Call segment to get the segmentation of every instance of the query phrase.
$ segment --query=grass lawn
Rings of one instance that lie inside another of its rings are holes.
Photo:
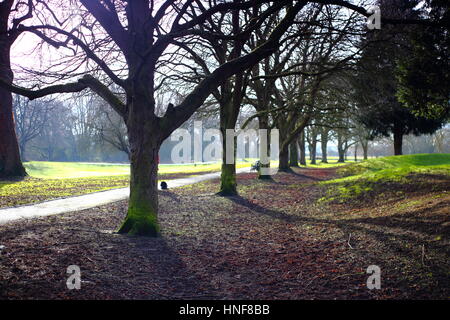
[[[35,161],[24,163],[29,175],[30,176],[20,181],[0,181],[0,207],[7,207],[28,204],[63,197],[73,196],[102,191],[114,188],[127,187],[129,184],[129,165],[111,164],[80,163],[72,162],[44,162]],[[169,180],[189,176],[219,171],[221,166],[220,163],[207,163],[205,164],[187,164],[175,165],[161,164],[159,167],[159,179]],[[250,162],[243,162],[241,161],[237,163],[237,168],[250,166]]]
[[[321,200],[332,201],[337,200],[341,202],[349,201],[351,199],[360,198],[366,194],[372,192],[381,192],[383,188],[388,188],[395,184],[397,189],[401,185],[407,185],[415,180],[420,183],[424,175],[431,175],[435,177],[441,177],[445,178],[450,176],[450,154],[417,154],[413,155],[394,156],[372,159],[362,162],[341,168],[338,171],[341,177],[320,183],[328,188],[328,195]]]
[[[378,181],[383,187],[366,193],[357,201],[320,201],[335,185],[328,180],[342,179],[342,171],[352,167],[297,169],[290,173],[278,172],[271,181],[257,180],[255,172],[238,175],[238,197],[220,197],[210,192],[219,188],[219,179],[160,192],[160,213],[161,236],[157,238],[133,237],[114,234],[127,212],[127,202],[123,201],[78,212],[27,220],[0,226],[0,243],[5,246],[1,256],[0,283],[6,283],[0,290],[0,299],[253,299],[257,300],[292,299],[448,299],[450,295],[450,178],[439,171],[423,171],[423,167],[446,166],[448,161],[430,154],[431,159],[416,158],[374,159],[373,165],[362,164],[366,169],[354,169],[361,177],[375,171],[391,170],[395,167],[411,167],[404,174],[415,179],[390,179],[391,174]],[[66,290],[67,268],[70,264],[78,264],[82,271],[81,290]],[[369,290],[366,285],[369,276],[366,271],[371,264],[381,268],[381,290]]]
[[[16,206],[58,198],[79,195],[116,188],[129,186],[129,165],[62,162],[43,162],[33,161],[24,164],[30,176],[21,181],[0,181],[0,207]],[[316,165],[310,165],[308,160],[307,168],[331,168],[344,166],[338,170],[342,177],[322,183],[332,187],[327,187],[328,195],[321,200],[326,201],[338,200],[343,202],[371,191],[375,188],[384,186],[379,182],[398,181],[408,178],[410,174],[431,173],[450,174],[450,154],[433,154],[431,155],[414,155],[380,158],[356,163],[350,160],[345,163],[337,163],[337,157],[329,157],[329,163],[325,164],[318,161]],[[221,163],[208,163],[204,164],[185,164],[179,165],[161,164],[159,170],[159,179],[167,180],[218,171],[220,170]],[[237,168],[248,167],[256,159],[248,159],[244,161],[238,161]],[[272,161],[271,166],[277,166],[279,161]]]
[[[51,179],[64,179],[105,176],[129,175],[130,169],[129,164],[100,164],[90,163],[68,162],[50,162],[32,161],[24,164],[29,176],[34,178]],[[169,164],[159,164],[159,175],[178,174],[191,174],[209,172],[219,171],[221,164],[219,163],[207,163],[203,164],[179,164],[175,165]],[[238,162],[237,167],[239,168],[251,165],[246,162]]]
[[[105,176],[129,175],[129,165],[122,165],[98,164],[71,162],[56,162],[34,161],[30,162],[25,162],[24,165],[29,176],[34,178],[47,179],[66,179],[77,178]]]
[[[323,163],[320,158],[316,159],[316,165],[310,164],[310,160],[307,159],[306,163],[308,164],[305,166],[302,165],[301,167],[306,168],[331,168],[343,166],[355,163],[354,158],[349,156],[348,160],[343,163],[339,163],[338,161],[338,157],[336,157],[330,156],[332,157],[327,157],[328,163]],[[363,160],[359,159],[357,163],[358,163]]]

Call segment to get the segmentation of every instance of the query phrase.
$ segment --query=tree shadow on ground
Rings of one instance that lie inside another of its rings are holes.
[[[34,219],[0,227],[0,243],[6,247],[1,251],[0,280],[0,298],[41,299],[211,299],[209,285],[188,269],[180,257],[164,237],[154,238],[134,237],[115,234],[113,229],[123,217],[123,213],[117,214],[123,207],[111,212],[107,206],[58,216]],[[81,290],[69,290],[65,284],[69,276],[66,269],[70,265],[79,265],[81,272]],[[99,217],[98,212],[106,212]],[[105,225],[110,229],[104,231]]]
[[[269,209],[256,204],[240,196],[228,198],[238,205],[249,209],[248,214],[258,214],[291,223],[336,227],[341,230],[344,235],[342,241],[346,241],[352,235],[352,244],[348,244],[352,249],[356,249],[365,261],[379,260],[384,263],[391,264],[391,268],[396,268],[393,261],[383,261],[383,257],[377,257],[374,252],[365,247],[365,242],[358,243],[360,238],[372,239],[381,246],[386,250],[383,254],[384,257],[390,257],[398,261],[407,260],[417,265],[426,274],[432,274],[437,286],[434,290],[447,290],[450,286],[450,278],[448,277],[450,250],[447,244],[450,233],[450,226],[445,223],[449,221],[448,211],[444,212],[449,205],[448,201],[438,203],[419,210],[400,212],[389,216],[342,219],[332,219],[316,218],[309,216],[303,216],[301,211],[291,215],[282,211]],[[440,241],[431,241],[429,240],[439,236],[445,237]],[[433,257],[430,257],[430,250],[433,250]],[[420,252],[426,250],[427,254]]]
[[[320,181],[329,180],[329,178],[327,177],[323,178],[319,178],[317,177],[311,176],[294,171],[289,172],[289,173],[299,177],[300,178],[310,180],[316,181]]]
[[[163,197],[165,197],[178,203],[180,202],[179,196],[172,192],[168,190],[163,190],[165,191],[159,191],[158,194]]]

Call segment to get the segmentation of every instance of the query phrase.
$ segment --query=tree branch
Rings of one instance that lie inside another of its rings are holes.
[[[68,93],[79,92],[87,88],[87,84],[83,83],[82,79],[80,79],[76,82],[67,83],[67,84],[54,85],[40,89],[35,90],[22,87],[9,83],[0,77],[0,86],[1,86],[14,93],[22,95],[27,97],[32,100],[56,93]]]
[[[163,138],[167,136],[180,125],[187,120],[194,111],[199,108],[209,95],[224,81],[228,78],[247,69],[252,67],[261,60],[269,56],[278,49],[279,40],[292,24],[298,12],[306,5],[307,1],[299,1],[293,6],[289,8],[285,16],[272,32],[267,41],[246,55],[232,60],[225,63],[219,67],[197,85],[195,89],[186,97],[180,105],[167,111],[165,115],[160,119],[162,131],[166,134]]]

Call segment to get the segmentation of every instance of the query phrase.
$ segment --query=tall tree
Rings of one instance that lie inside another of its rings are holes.
[[[355,81],[355,95],[361,109],[360,120],[366,127],[372,131],[372,136],[393,134],[394,140],[394,155],[402,155],[402,144],[403,136],[410,133],[417,134],[431,133],[442,127],[442,120],[428,119],[412,114],[398,99],[396,95],[398,87],[398,82],[395,75],[398,60],[404,55],[409,45],[410,33],[414,31],[416,27],[405,26],[401,27],[386,26],[380,30],[369,33],[365,40],[366,45],[359,63],[359,69]],[[402,0],[390,2],[381,1],[382,9],[390,18],[416,18],[418,14],[414,9],[418,1]]]
[[[51,86],[36,90],[29,90],[16,86],[8,86],[14,92],[33,98],[38,98],[49,94],[61,92],[77,92],[89,88],[107,101],[114,110],[123,117],[127,127],[131,153],[130,159],[131,163],[130,195],[128,213],[118,232],[122,233],[155,236],[160,232],[157,220],[158,205],[157,186],[157,160],[160,144],[198,109],[212,92],[231,76],[241,73],[277,50],[280,39],[293,23],[297,14],[305,5],[307,1],[283,1],[285,14],[282,20],[272,31],[267,40],[254,50],[227,62],[219,66],[200,82],[184,99],[177,107],[170,103],[163,117],[155,114],[155,92],[159,84],[155,83],[155,72],[161,57],[176,40],[199,33],[197,27],[213,17],[217,12],[228,12],[236,10],[245,10],[270,1],[249,1],[210,3],[210,8],[205,8],[206,3],[198,1],[188,1],[182,4],[174,1],[165,1],[159,6],[154,6],[154,1],[145,0],[123,1],[79,0],[86,10],[86,23],[80,24],[79,29],[73,30],[71,24],[62,27],[51,25],[29,26],[22,29],[32,32],[55,46],[70,47],[74,45],[84,51],[86,58],[95,63],[95,68],[77,81]],[[102,58],[104,52],[100,49],[109,38],[114,45],[114,49],[123,62],[118,71],[127,70],[126,78],[120,73],[114,72],[114,65],[105,63]],[[263,12],[260,17],[250,23],[242,33],[248,33],[258,28],[266,16]],[[125,95],[124,101],[108,88],[107,84],[112,82],[123,88]],[[102,28],[106,33],[104,38],[79,36]],[[271,11],[273,6],[280,7],[279,2],[271,6],[267,5],[265,10]],[[101,41],[93,44],[85,41]]]
[[[13,0],[0,1],[0,80],[12,85],[14,76],[11,66],[11,47],[21,33],[21,23],[31,17],[32,7],[32,1],[24,2],[20,2]],[[0,178],[21,177],[25,176],[26,172],[22,164],[20,154],[18,142],[16,134],[13,113],[13,98],[11,93],[7,88],[0,86]],[[16,12],[23,12],[22,16]]]
[[[78,92],[88,88],[103,98],[124,120],[127,126],[131,154],[130,158],[131,166],[130,193],[128,212],[119,232],[124,233],[155,236],[160,231],[157,219],[158,206],[157,183],[157,158],[161,143],[199,108],[211,93],[229,78],[250,68],[263,59],[268,57],[278,49],[280,40],[295,21],[297,14],[307,5],[308,1],[283,0],[274,2],[265,0],[219,1],[176,1],[168,0],[161,2],[146,0],[78,0],[85,10],[76,10],[76,17],[65,18],[66,10],[54,10],[52,16],[57,17],[57,22],[23,27],[20,31],[29,31],[56,47],[67,48],[76,54],[82,51],[85,70],[75,70],[86,74],[80,79],[35,90],[24,89],[0,78],[0,84],[14,92],[35,99],[52,93]],[[279,8],[282,3],[284,16],[272,30],[268,38],[253,50],[219,66],[188,93],[178,106],[169,104],[164,115],[156,115],[155,110],[155,91],[160,87],[155,78],[155,72],[161,65],[162,57],[171,50],[176,41],[202,32],[197,27],[220,12],[231,12],[237,10],[247,10],[259,5],[264,5],[264,11],[237,36],[231,31],[228,37],[237,38],[259,28],[267,16],[264,12],[272,12],[274,7]],[[366,9],[338,0],[328,1],[319,0],[308,2],[334,4],[349,8],[369,17]],[[124,99],[109,88],[111,82],[121,87],[125,93]],[[74,27],[73,21],[82,21]],[[71,72],[72,78],[79,73]]]
[[[434,19],[439,19],[442,23],[442,27],[429,27],[423,26],[418,28],[411,36],[411,42],[409,45],[409,52],[400,57],[396,72],[398,81],[397,94],[398,100],[416,115],[431,118],[443,118],[450,117],[450,10],[450,6],[448,1],[436,0],[428,0],[426,3],[426,9],[423,13]]]

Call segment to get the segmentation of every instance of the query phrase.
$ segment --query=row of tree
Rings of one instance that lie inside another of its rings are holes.
[[[317,140],[316,133],[328,127],[336,133],[340,154],[344,155],[351,142],[349,131],[358,132],[364,141],[377,133],[367,121],[367,105],[393,105],[392,94],[399,94],[401,101],[411,101],[412,90],[392,90],[390,82],[394,73],[393,61],[384,47],[369,48],[373,43],[389,41],[383,31],[371,33],[365,28],[366,17],[372,16],[364,7],[340,0],[288,1],[241,0],[217,1],[82,0],[62,4],[58,1],[22,1],[6,0],[0,3],[0,100],[2,104],[0,111],[0,172],[4,175],[23,175],[12,117],[12,92],[34,99],[54,94],[90,91],[102,98],[121,118],[126,128],[131,166],[130,196],[128,214],[119,231],[123,233],[154,235],[158,233],[157,159],[162,142],[201,108],[214,109],[218,112],[221,132],[237,129],[239,114],[245,105],[252,105],[257,112],[239,126],[245,127],[255,120],[262,129],[278,128],[280,132],[279,169],[289,170],[289,149],[295,158],[296,141],[300,139],[301,150],[309,138],[312,151]],[[10,58],[10,47],[22,34],[31,34],[42,40],[47,63],[21,86],[14,84]],[[382,24],[426,26],[428,32],[448,32],[448,16],[445,3],[438,1],[426,1],[429,10],[421,10],[419,15],[405,15],[389,8],[414,3],[408,0],[386,1],[388,7],[383,7]],[[223,161],[220,195],[236,194],[235,164]],[[449,100],[439,99],[442,90],[431,89],[433,101],[425,105],[427,113],[435,116],[434,121],[444,121]],[[425,62],[413,59],[401,67],[402,88],[411,88],[410,69]],[[375,59],[377,81],[365,80],[371,73],[367,69]],[[157,102],[158,96],[171,102],[162,107]],[[420,115],[422,106],[413,105],[412,109]],[[412,53],[413,57],[422,57],[418,48]],[[25,89],[36,80],[38,88]],[[266,163],[265,152],[260,152],[262,163]],[[434,88],[429,79],[421,79]],[[374,54],[374,50],[385,52],[381,55]],[[432,75],[445,79],[445,74]],[[373,83],[375,87],[363,88]],[[378,92],[385,85],[386,91]],[[259,178],[271,178],[261,174]],[[442,44],[433,42],[434,47]]]

